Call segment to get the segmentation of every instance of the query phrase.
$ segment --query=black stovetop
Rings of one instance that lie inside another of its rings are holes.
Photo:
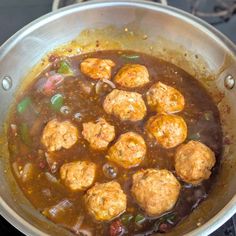
[[[199,16],[213,25],[231,39],[236,44],[236,0],[167,0],[168,4],[192,13]],[[25,25],[37,18],[51,11],[52,4],[53,0],[0,0],[0,45],[18,30]],[[236,215],[211,235],[212,236],[236,236]],[[0,233],[2,236],[9,235],[23,235],[7,222],[0,215]],[[70,0],[62,0],[63,3],[73,2]]]

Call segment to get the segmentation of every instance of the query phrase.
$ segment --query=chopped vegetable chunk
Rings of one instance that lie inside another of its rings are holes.
[[[73,75],[73,72],[68,62],[66,61],[61,61],[58,69],[57,72],[61,74],[68,75]]]
[[[17,111],[20,113],[24,113],[29,106],[30,106],[32,102],[30,98],[28,97],[27,97],[22,100],[21,101],[17,106]]]
[[[51,99],[51,105],[52,109],[56,111],[60,111],[60,108],[63,106],[64,100],[63,96],[60,94],[55,94]]]
[[[99,42],[104,33],[100,30],[97,38],[93,37],[78,47],[80,43],[77,39],[65,48],[54,51],[40,61],[40,66],[29,75],[37,73],[37,76],[22,86],[22,90],[17,91],[7,123],[7,139],[11,169],[17,183],[27,199],[49,220],[73,234],[80,236],[97,236],[153,235],[172,232],[175,226],[189,215],[207,197],[212,187],[218,181],[215,177],[220,166],[223,146],[220,114],[214,101],[199,81],[180,68],[166,61],[137,51],[119,50],[100,51],[102,48],[121,47],[120,42]],[[228,136],[223,140],[227,144],[234,143],[233,137]],[[134,38],[133,33],[128,28],[124,30],[129,38]],[[83,36],[90,36],[90,30],[83,32]],[[127,41],[127,47],[136,47]],[[96,51],[90,51],[95,43]],[[225,107],[226,113],[230,112],[229,108]],[[111,33],[111,38],[118,36]],[[139,35],[145,40],[146,35]],[[78,48],[78,56],[74,54]],[[37,70],[44,67],[43,71]]]

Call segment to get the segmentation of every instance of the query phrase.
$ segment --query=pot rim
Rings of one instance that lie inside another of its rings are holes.
[[[197,27],[207,34],[215,41],[223,47],[228,52],[232,54],[236,57],[236,45],[223,34],[213,27],[204,21],[182,10],[169,6],[165,6],[158,3],[142,0],[117,1],[107,0],[99,0],[97,1],[91,1],[77,4],[60,9],[54,12],[49,13],[33,21],[24,27],[8,39],[0,48],[0,60],[2,60],[7,53],[23,38],[39,27],[54,20],[69,14],[93,8],[105,7],[124,6],[136,7],[153,10],[177,17],[191,24],[196,28]],[[194,236],[208,235],[218,228],[236,213],[236,195],[235,195],[224,208],[220,210],[217,214],[204,224],[190,232],[185,235]],[[28,235],[37,236],[44,235],[48,235],[29,223],[15,212],[0,196],[0,214],[10,223],[20,231]]]

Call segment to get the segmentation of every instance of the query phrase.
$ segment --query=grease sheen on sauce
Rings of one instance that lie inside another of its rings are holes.
[[[79,71],[79,66],[83,59],[90,57],[104,58],[113,60],[116,64],[112,71],[112,79],[122,65],[129,63],[137,63],[147,66],[151,82],[141,88],[133,89],[126,89],[116,85],[118,89],[138,92],[142,94],[146,103],[145,93],[155,82],[160,81],[179,90],[185,98],[185,109],[177,114],[184,118],[188,127],[188,140],[194,139],[202,142],[208,146],[215,152],[217,163],[209,180],[205,181],[200,185],[195,187],[182,183],[182,189],[179,199],[175,207],[167,214],[175,216],[167,221],[165,217],[154,219],[147,218],[140,226],[133,219],[126,228],[125,235],[147,235],[159,231],[169,231],[180,221],[188,215],[201,201],[207,197],[214,180],[220,160],[222,147],[222,133],[218,110],[212,99],[200,83],[184,71],[172,64],[148,55],[129,51],[102,51],[68,58],[76,76],[66,77],[64,81],[53,94],[62,94],[64,98],[64,104],[66,112],[56,111],[50,108],[50,96],[46,96],[36,90],[47,73],[55,69],[56,65],[52,65],[37,78],[32,83],[17,99],[16,105],[23,97],[29,97],[32,101],[30,109],[21,115],[17,114],[17,106],[15,105],[11,113],[9,123],[16,125],[17,133],[21,124],[27,124],[30,131],[30,144],[23,143],[18,133],[16,137],[9,127],[8,137],[11,163],[15,162],[23,167],[25,163],[30,162],[34,164],[33,178],[24,183],[16,176],[18,183],[25,195],[40,212],[55,205],[64,199],[68,199],[74,206],[68,208],[56,218],[54,222],[73,231],[73,227],[81,214],[85,216],[81,229],[92,229],[93,235],[108,235],[109,227],[112,222],[100,223],[94,221],[87,215],[83,201],[84,192],[71,192],[59,182],[52,183],[43,173],[50,172],[45,155],[46,151],[40,141],[42,131],[46,123],[54,118],[61,120],[69,120],[78,127],[80,135],[79,142],[68,150],[63,149],[54,153],[59,165],[75,160],[88,160],[96,163],[98,169],[95,182],[106,182],[111,180],[103,174],[102,167],[108,161],[105,157],[106,151],[93,151],[82,137],[82,123],[96,120],[100,117],[104,117],[109,123],[115,126],[116,132],[116,138],[110,145],[114,143],[119,135],[129,131],[137,132],[145,139],[147,146],[147,154],[145,159],[139,167],[126,170],[117,166],[118,173],[115,178],[121,185],[128,197],[127,212],[135,217],[139,214],[146,215],[134,202],[130,192],[132,174],[142,168],[166,168],[174,173],[174,155],[176,148],[168,149],[162,148],[149,138],[145,130],[145,123],[149,117],[155,114],[148,109],[147,115],[142,121],[136,122],[121,121],[113,116],[106,114],[101,106],[105,97],[111,90],[108,86],[101,86],[99,96],[95,91],[96,81],[91,80]],[[86,89],[91,89],[91,95],[86,94]],[[54,175],[59,180],[58,170]],[[127,57],[123,55],[137,55],[134,57]]]

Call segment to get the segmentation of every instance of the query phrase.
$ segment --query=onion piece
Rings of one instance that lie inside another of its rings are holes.
[[[58,182],[57,178],[50,173],[49,172],[45,172],[45,177],[46,175],[47,180],[53,183],[58,183]]]
[[[19,179],[21,176],[18,166],[17,162],[14,162],[12,165],[14,172]]]
[[[63,82],[64,78],[61,74],[56,74],[58,73],[51,75],[50,75],[46,81],[43,86],[43,91],[45,95],[52,95],[54,91],[59,84]]]
[[[76,235],[83,236],[92,236],[93,234],[93,229],[89,228],[81,228],[82,222],[83,224],[84,216],[79,216],[77,222],[74,226],[64,225],[62,223],[62,226],[70,231]]]
[[[189,183],[184,183],[183,186],[184,188],[189,189],[193,187],[193,185]]]
[[[116,87],[116,85],[111,81],[107,79],[102,79],[103,82],[107,84],[112,88],[115,89]]]
[[[12,165],[14,172],[18,178],[21,178],[23,182],[25,182],[31,179],[33,175],[33,164],[31,163],[26,163],[23,168],[24,169],[20,170],[18,165],[17,162],[14,162]]]
[[[41,77],[43,78],[39,78],[37,82],[35,83],[34,88],[37,92],[43,92],[45,83],[46,83],[47,79],[47,77]]]
[[[51,172],[52,173],[56,173],[59,167],[59,164],[57,160],[56,155],[55,157],[52,153],[48,153],[46,152],[45,154],[47,163],[48,163],[49,168]]]
[[[17,137],[17,125],[15,124],[11,124],[10,126],[12,131],[15,137],[16,135]]]
[[[42,213],[44,213],[42,214],[53,220],[54,219],[56,218],[61,214],[65,213],[65,211],[72,207],[73,204],[67,199],[65,199],[59,202],[59,203],[55,205],[50,208],[46,208]]]
[[[95,90],[96,94],[99,94],[101,88],[102,82],[102,80],[100,80],[96,83]]]
[[[72,205],[72,204],[68,199],[64,199],[64,200],[60,202],[56,205],[53,207],[49,209],[49,213],[53,216],[56,217],[57,214],[61,212],[63,212],[67,209],[69,209]]]
[[[75,224],[71,229],[74,233],[79,234],[79,233],[81,229],[80,229],[82,224],[84,220],[84,216],[80,215],[80,217],[79,215]]]
[[[33,172],[33,165],[32,163],[29,163],[25,164],[25,165],[22,171],[21,178],[22,176],[22,181],[24,182],[28,181],[32,178]]]
[[[116,87],[116,85],[111,81],[107,79],[101,79],[103,80],[99,80],[96,85],[95,88],[96,95],[97,94],[99,94],[102,84],[102,83],[106,83],[107,84],[113,89],[117,88]]]
[[[93,232],[88,229],[81,229],[75,234],[81,235],[82,234],[84,236],[92,236],[93,234],[91,233]]]

